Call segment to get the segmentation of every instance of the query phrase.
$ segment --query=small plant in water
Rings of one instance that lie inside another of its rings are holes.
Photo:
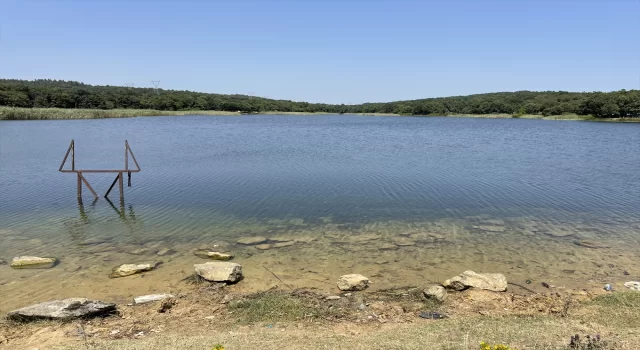
[[[221,344],[215,344],[212,349],[213,350],[225,350],[224,346]]]
[[[590,350],[603,350],[607,349],[607,342],[601,339],[600,334],[592,337],[588,335],[583,339],[578,335],[576,335],[571,337],[570,343],[569,345],[569,349]]]
[[[483,341],[483,342],[480,343],[480,350],[516,350],[506,345],[500,344],[491,345]]]

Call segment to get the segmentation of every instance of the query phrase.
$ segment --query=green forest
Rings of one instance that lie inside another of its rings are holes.
[[[540,115],[544,116],[568,114],[588,115],[600,118],[625,118],[640,117],[640,90],[623,90],[612,92],[536,92],[528,91],[506,92],[378,103],[368,103],[352,105],[338,105],[277,100],[244,95],[234,95],[216,94],[147,88],[135,88],[116,86],[94,86],[77,82],[45,79],[29,81],[23,80],[0,79],[0,106],[31,108],[98,109],[106,110],[115,109],[150,109],[163,111],[208,110],[253,113],[272,111],[284,112],[369,113],[377,113],[413,115],[510,114],[515,116],[524,115]]]

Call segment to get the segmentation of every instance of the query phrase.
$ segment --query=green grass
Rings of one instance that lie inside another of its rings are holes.
[[[163,111],[144,109],[113,109],[109,110],[89,109],[71,109],[49,108],[26,108],[0,107],[0,120],[19,120],[80,119],[125,118],[143,116],[165,116],[188,115],[241,115],[237,112],[213,111]]]
[[[228,307],[238,322],[243,324],[260,323],[270,323],[292,321],[298,321],[330,318],[336,314],[331,307],[326,303],[312,303],[308,298],[300,298],[287,293],[277,292],[266,292],[244,299],[230,302]]]

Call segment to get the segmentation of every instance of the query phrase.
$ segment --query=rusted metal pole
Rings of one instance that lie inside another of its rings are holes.
[[[82,177],[80,172],[78,172],[77,175],[77,196],[78,198],[82,198],[82,182],[81,177]]]
[[[128,171],[128,161],[129,147],[128,142],[129,141],[125,140],[125,170]]]
[[[75,150],[74,141],[73,139],[71,144],[72,156],[72,170],[75,171]]]
[[[82,172],[78,172],[78,174],[84,183],[94,196],[97,200],[98,196],[96,192],[95,192],[88,182],[84,177],[82,174]]]
[[[119,185],[120,197],[122,200],[124,195],[123,182],[123,172],[119,172],[119,176],[118,179]]]
[[[104,196],[106,198],[108,198],[108,196],[111,191],[115,185],[118,180],[119,176],[116,176],[116,177],[112,183],[108,190]]]

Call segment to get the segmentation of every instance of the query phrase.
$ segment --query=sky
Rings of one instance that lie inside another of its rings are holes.
[[[624,89],[640,89],[640,0],[467,0],[457,1],[309,0],[215,1],[119,0],[0,0],[0,78],[35,79],[45,78],[80,81],[90,84],[150,87],[155,79],[161,88],[227,94],[244,94],[289,100],[345,104],[388,101],[518,90],[609,91]]]

